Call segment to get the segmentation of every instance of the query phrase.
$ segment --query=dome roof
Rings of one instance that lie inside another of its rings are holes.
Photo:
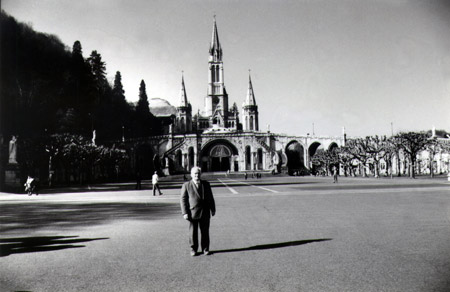
[[[160,98],[153,98],[149,100],[149,104],[150,112],[157,117],[161,117],[175,115],[176,113],[176,108],[170,104],[167,100]]]

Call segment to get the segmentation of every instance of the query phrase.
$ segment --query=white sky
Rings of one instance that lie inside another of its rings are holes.
[[[240,108],[246,97],[249,68],[259,111],[260,128],[264,131],[269,123],[272,132],[302,135],[314,131],[316,135],[341,135],[343,126],[349,136],[391,135],[391,121],[395,132],[409,130],[428,130],[433,126],[450,131],[450,0],[413,0],[338,0],[334,1],[316,0],[281,1],[269,0],[159,0],[91,0],[2,0],[2,9],[19,21],[31,24],[35,30],[57,35],[70,49],[77,39],[81,42],[85,59],[94,49],[100,53],[107,66],[108,78],[112,83],[116,70],[121,72],[127,100],[136,102],[141,79],[145,81],[149,98],[158,97],[166,99],[173,105],[178,105],[183,69],[188,98],[195,112],[203,109],[207,87],[208,53],[214,14],[216,14],[219,36],[224,55],[224,72],[230,107],[235,101]]]

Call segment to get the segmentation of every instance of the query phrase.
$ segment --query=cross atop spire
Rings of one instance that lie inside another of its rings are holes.
[[[210,55],[210,60],[215,62],[220,61],[218,62],[222,61],[222,49],[220,45],[217,28],[216,21],[216,15],[214,15],[213,27],[212,38],[209,51]]]
[[[182,83],[180,97],[180,107],[187,107],[188,105],[187,97],[185,88],[184,79],[184,71],[182,71]]]

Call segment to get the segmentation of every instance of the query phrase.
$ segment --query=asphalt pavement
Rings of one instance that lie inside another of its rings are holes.
[[[179,194],[182,178],[163,178],[162,183],[163,196],[152,196],[150,184],[144,181],[143,190],[134,190],[134,183],[118,183],[45,190],[38,196],[0,193],[0,291],[289,291],[450,291],[450,184],[444,177],[433,179],[408,179],[340,178],[336,185],[327,177],[303,177],[265,176],[261,179],[245,179],[240,176],[208,175],[216,199],[217,213],[211,222],[211,256],[191,257],[189,253],[188,228],[180,213]]]

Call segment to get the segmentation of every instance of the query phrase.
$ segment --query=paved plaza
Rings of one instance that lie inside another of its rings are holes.
[[[226,176],[222,174],[206,176],[212,184],[218,212],[211,222],[211,256],[190,257],[188,240],[188,223],[180,216],[179,195],[182,178],[163,178],[161,184],[164,195],[152,197],[150,181],[143,181],[143,190],[134,190],[134,183],[123,183],[45,190],[38,196],[0,193],[0,291],[292,291],[450,291],[450,184],[445,177],[432,179],[382,178],[339,178],[339,183],[334,185],[330,177],[308,177],[264,176],[260,179],[244,180],[243,176]]]

